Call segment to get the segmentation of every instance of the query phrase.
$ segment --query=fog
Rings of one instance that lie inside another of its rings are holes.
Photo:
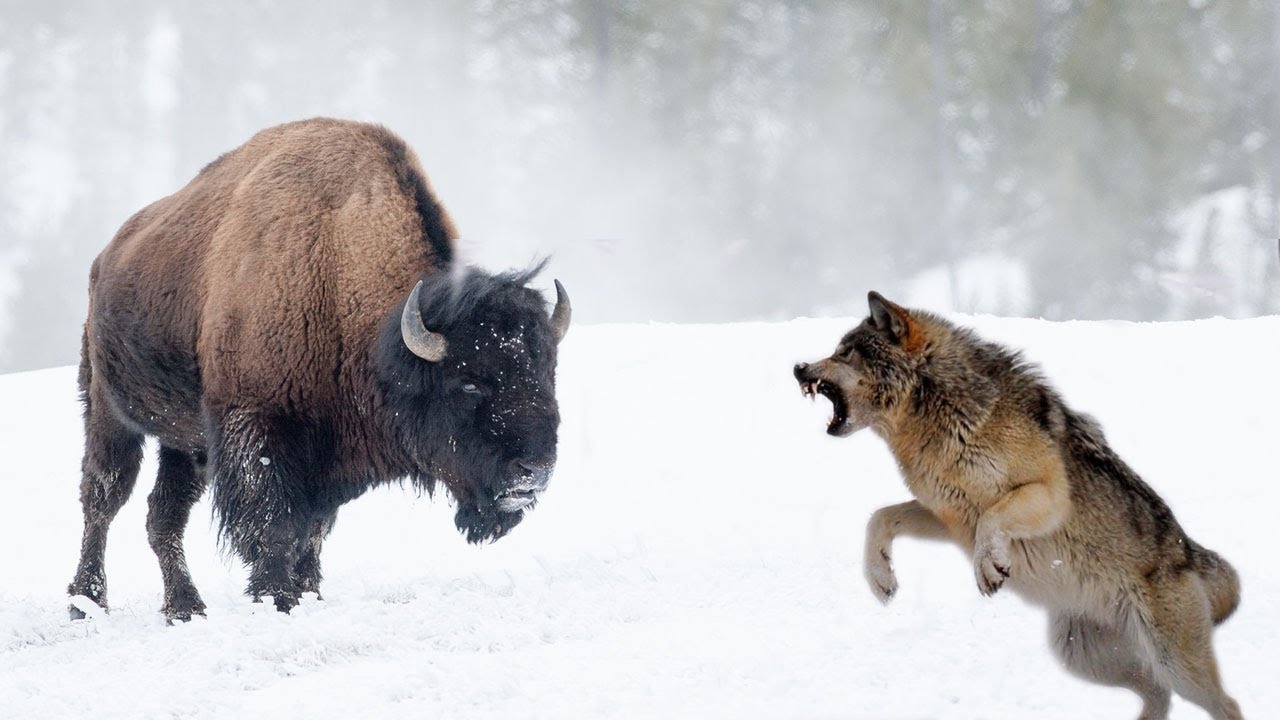
[[[194,3],[123,0],[113,3],[4,1],[0,6],[0,372],[74,363],[77,358],[89,264],[129,214],[180,187],[208,162],[268,125],[322,114],[380,122],[406,138],[459,227],[464,258],[492,270],[525,265],[544,255],[570,291],[579,322],[717,322],[863,314],[867,289],[934,309],[1051,318],[1162,320],[1280,312],[1280,269],[1275,238],[1280,152],[1280,15],[1267,2],[1112,2],[1071,0],[961,2],[598,2],[557,1],[449,3],[301,1]]]

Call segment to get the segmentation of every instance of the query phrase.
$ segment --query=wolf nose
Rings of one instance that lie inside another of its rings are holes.
[[[797,380],[802,380],[805,372],[809,366],[809,364],[804,362],[799,363],[795,364],[793,372]]]

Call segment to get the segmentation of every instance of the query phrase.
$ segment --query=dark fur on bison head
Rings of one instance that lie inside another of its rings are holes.
[[[500,538],[518,524],[548,483],[555,462],[559,416],[555,393],[556,347],[568,324],[568,300],[559,284],[556,311],[551,314],[541,294],[526,286],[543,267],[521,272],[490,274],[474,269],[431,273],[384,324],[377,346],[377,372],[391,420],[407,458],[414,483],[430,492],[439,481],[457,501],[456,524],[472,544]]]

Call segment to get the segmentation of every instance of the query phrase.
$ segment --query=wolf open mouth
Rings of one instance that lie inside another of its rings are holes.
[[[802,394],[814,400],[819,393],[832,402],[833,412],[828,422],[827,430],[828,434],[840,436],[848,434],[849,418],[848,406],[839,388],[834,384],[822,379],[801,383]]]

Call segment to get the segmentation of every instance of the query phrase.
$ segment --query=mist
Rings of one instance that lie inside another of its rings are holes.
[[[335,3],[9,2],[0,7],[0,373],[76,363],[91,261],[130,214],[181,187],[204,165],[267,126],[320,114],[383,123],[415,148],[437,194],[459,226],[462,258],[495,271],[552,258],[542,286],[557,276],[569,288],[578,322],[721,322],[864,314],[867,289],[935,310],[1066,319],[1166,320],[1280,313],[1280,271],[1275,242],[1280,148],[1280,13],[1264,2],[863,2],[616,2]]]

